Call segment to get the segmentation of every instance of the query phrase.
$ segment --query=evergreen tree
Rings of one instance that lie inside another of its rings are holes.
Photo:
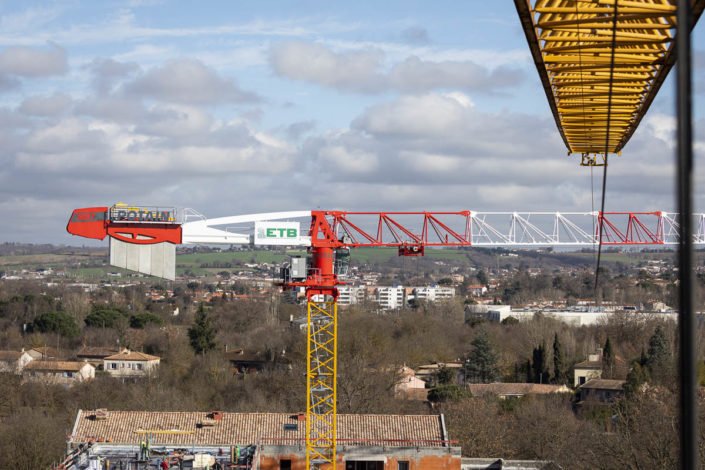
[[[635,362],[631,370],[627,376],[624,386],[625,395],[630,396],[639,391],[640,391],[642,385],[649,381],[649,373],[647,367],[643,366],[637,362]]]
[[[525,367],[526,367],[526,382],[529,383],[533,383],[534,379],[533,380],[532,369],[531,360],[527,359]]]
[[[486,331],[482,331],[471,343],[473,347],[466,362],[465,369],[466,380],[473,383],[489,383],[496,380],[499,375],[498,355],[494,350]]]
[[[548,369],[548,359],[545,341],[542,344],[533,350],[533,360],[532,369],[534,382],[539,383],[543,383],[548,381],[550,377]]]
[[[435,380],[438,385],[446,385],[453,384],[455,380],[455,374],[453,370],[444,365],[439,368],[435,374]]]
[[[603,372],[603,378],[612,378],[615,359],[610,339],[607,337],[603,350],[602,364]]]
[[[649,340],[649,344],[646,356],[646,364],[651,372],[653,372],[655,366],[662,366],[670,355],[669,346],[665,334],[661,325],[658,325],[653,334]]]
[[[564,384],[566,380],[565,372],[565,368],[562,348],[558,336],[556,332],[554,336],[553,349],[554,375],[553,379],[554,383],[560,384]]]
[[[211,350],[215,349],[216,345],[215,340],[216,330],[211,323],[211,319],[207,317],[203,304],[201,303],[198,310],[193,324],[188,330],[189,341],[196,354],[202,354]]]
[[[57,333],[65,337],[74,337],[80,334],[81,331],[74,317],[67,313],[62,311],[53,311],[39,314],[34,320],[30,328],[31,330],[46,333]]]

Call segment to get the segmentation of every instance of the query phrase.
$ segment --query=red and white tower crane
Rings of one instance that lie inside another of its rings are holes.
[[[337,287],[343,283],[349,261],[349,249],[357,247],[397,247],[400,256],[422,256],[426,247],[449,247],[470,246],[491,247],[570,246],[623,245],[677,245],[678,221],[674,213],[660,212],[563,213],[555,212],[476,212],[468,210],[452,212],[380,212],[300,211],[252,214],[208,219],[192,210],[177,211],[173,208],[132,206],[117,204],[110,207],[92,207],[74,210],[67,226],[68,233],[89,238],[110,240],[110,265],[175,280],[175,244],[238,244],[306,246],[311,258],[295,258],[283,271],[282,286],[287,287],[305,287],[307,297],[307,410],[306,431],[307,469],[336,463]],[[705,214],[696,214],[694,243],[705,244]],[[301,223],[309,225],[306,231],[301,230]]]

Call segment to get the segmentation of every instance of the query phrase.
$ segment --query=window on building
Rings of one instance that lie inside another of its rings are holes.
[[[579,376],[579,385],[582,385],[586,383],[586,377],[584,376]]]
[[[384,461],[356,461],[350,460],[346,462],[346,470],[384,470]]]
[[[135,370],[142,370],[143,368],[142,364],[135,364]]]
[[[280,470],[291,470],[292,461],[289,459],[281,459],[280,462]]]
[[[109,367],[111,370],[116,370],[117,368],[117,363],[111,363],[110,362]]]
[[[398,461],[397,470],[409,470],[409,461]]]

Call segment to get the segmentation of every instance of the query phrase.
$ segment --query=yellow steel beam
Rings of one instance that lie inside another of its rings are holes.
[[[675,61],[674,42],[676,19],[676,0],[515,0],[515,5],[557,126],[569,151],[590,154],[617,153],[622,149],[638,126]],[[692,0],[695,24],[705,8],[705,0]]]
[[[334,470],[336,459],[337,383],[337,304],[336,300],[320,302],[309,300],[307,308],[307,409],[306,432],[306,470],[328,466]]]

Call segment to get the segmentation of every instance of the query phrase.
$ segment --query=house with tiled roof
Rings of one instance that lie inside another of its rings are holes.
[[[602,377],[602,356],[601,352],[593,354],[589,354],[587,360],[574,365],[574,388],[584,384],[592,379],[598,379]]]
[[[151,355],[145,353],[123,349],[119,353],[108,356],[103,359],[103,369],[113,376],[124,378],[137,378],[146,376],[160,364],[160,357]]]
[[[425,392],[426,382],[418,377],[417,378],[414,370],[404,365],[398,371],[399,378],[395,384],[394,389],[395,395],[405,395],[408,393],[417,395],[422,394],[425,401],[425,395],[421,392],[411,392],[414,390],[423,389]]]
[[[579,404],[585,404],[586,402],[599,403],[610,403],[621,397],[624,393],[624,388],[625,380],[599,379],[592,379],[579,387]]]
[[[189,412],[97,411],[79,411],[68,441],[69,452],[90,444],[90,454],[95,457],[109,456],[111,465],[133,467],[142,436],[151,435],[150,448],[160,454],[147,457],[140,465],[156,465],[160,457],[168,454],[171,459],[193,459],[188,455],[209,453],[222,468],[230,468],[233,463],[239,468],[267,470],[305,470],[306,456],[306,414],[268,413]],[[349,470],[461,470],[460,448],[453,446],[447,433],[443,415],[360,415],[338,414],[337,419],[337,467]]]
[[[4,350],[0,350],[0,372],[7,372],[20,373],[29,362],[34,359],[23,349],[20,351]]]
[[[104,359],[119,353],[124,349],[113,347],[100,347],[86,346],[84,345],[76,354],[77,359],[80,361],[88,362],[94,365],[97,370],[104,370]]]
[[[34,380],[57,384],[70,385],[95,378],[95,367],[89,363],[83,362],[57,361],[35,361],[26,364],[22,376],[27,380]]]
[[[56,349],[52,347],[46,346],[41,347],[36,347],[29,350],[28,353],[34,360],[41,360],[45,361],[50,360],[61,360],[67,358]]]

